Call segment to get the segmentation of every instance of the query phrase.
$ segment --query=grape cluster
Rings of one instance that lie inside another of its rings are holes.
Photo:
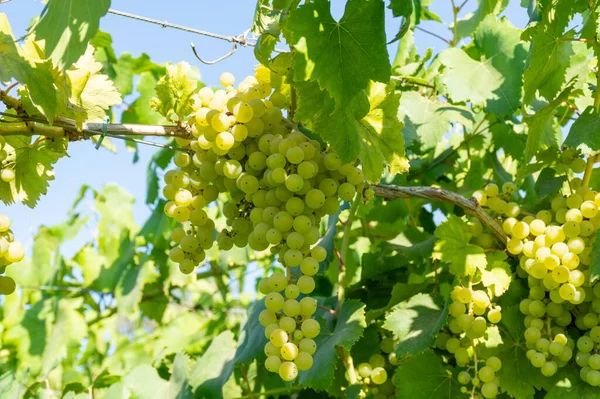
[[[392,336],[387,336],[387,330],[380,330],[384,335],[380,343],[381,352],[375,353],[370,356],[367,362],[359,363],[355,370],[357,379],[363,386],[362,390],[359,396],[362,398],[385,399],[392,399],[398,397],[399,393],[392,380],[387,377],[394,373],[394,369],[399,363],[394,349],[398,342],[396,338]],[[345,376],[346,380],[350,382],[350,377],[347,370]]]
[[[10,229],[11,221],[8,216],[0,213],[0,273],[4,273],[8,265],[21,261],[24,256],[25,250],[22,244],[18,241],[16,241],[13,233]],[[15,291],[16,287],[15,281],[9,277],[0,275],[0,295],[7,295],[11,294]]]
[[[596,231],[600,226],[600,194],[584,186],[579,178],[570,179],[568,196],[558,195],[551,200],[551,209],[542,210],[532,215],[520,211],[509,214],[498,205],[497,197],[498,187],[492,184],[476,196],[482,205],[486,205],[495,212],[508,216],[502,220],[502,228],[509,238],[507,245],[508,252],[519,257],[518,275],[528,280],[529,296],[520,302],[519,309],[525,316],[525,341],[528,348],[527,357],[533,366],[539,369],[544,376],[551,376],[573,359],[581,368],[580,375],[583,380],[594,386],[600,386],[600,285],[591,283],[590,266],[592,262],[591,251]],[[581,172],[585,167],[585,161],[575,156],[569,163],[574,172]],[[567,330],[574,325],[581,335],[576,341],[569,336]]]
[[[178,264],[182,273],[191,273],[205,258],[205,252],[213,247],[215,240],[221,250],[248,246],[257,251],[269,250],[288,269],[288,275],[276,274],[260,281],[259,291],[266,295],[265,301],[267,308],[262,317],[270,343],[280,352],[268,351],[267,368],[280,374],[285,381],[295,379],[298,370],[310,368],[313,351],[297,348],[303,338],[311,339],[318,334],[318,322],[311,320],[309,311],[317,303],[309,298],[298,299],[300,294],[307,295],[315,289],[314,275],[319,272],[319,263],[325,260],[327,254],[324,248],[316,244],[320,237],[319,225],[322,216],[337,214],[341,200],[350,202],[363,187],[363,173],[356,162],[343,164],[337,154],[299,131],[283,118],[282,108],[288,100],[283,93],[272,90],[264,74],[247,77],[234,89],[234,76],[225,72],[220,78],[224,89],[214,91],[206,86],[200,90],[195,101],[195,113],[189,122],[194,139],[188,141],[178,139],[178,143],[188,151],[179,153],[173,158],[177,168],[165,172],[163,193],[168,201],[164,208],[166,215],[183,224],[172,231],[172,239],[176,245],[170,252],[170,259]],[[227,223],[214,235],[216,225],[207,212],[207,206],[219,199],[224,203],[220,210]],[[291,267],[300,271],[292,276]]]
[[[3,182],[9,183],[15,179],[15,173],[13,169],[9,167],[8,156],[9,155],[5,149],[6,142],[4,137],[0,136],[0,178]]]
[[[308,283],[300,277],[296,282],[290,281],[282,272],[277,272],[266,278],[259,281],[259,291],[265,295],[265,309],[259,315],[259,323],[265,327],[265,335],[269,342],[265,345],[264,350],[266,357],[265,366],[268,371],[278,373],[283,380],[291,381],[296,378],[299,370],[307,370],[312,367],[313,361],[312,355],[316,352],[317,346],[313,339],[320,333],[320,326],[318,322],[310,317],[317,311],[317,301],[313,298],[306,296],[299,300],[300,293],[310,293],[314,288],[314,283]],[[313,250],[316,255],[324,249],[317,245]]]
[[[463,385],[462,390],[465,394],[469,389],[465,386],[471,383],[471,394],[481,394],[485,398],[495,398],[498,394],[499,381],[495,374],[501,367],[499,358],[491,357],[486,361],[486,366],[479,368],[479,361],[477,357],[477,341],[485,335],[488,327],[488,322],[494,324],[499,323],[502,317],[500,306],[492,306],[492,300],[486,291],[482,289],[475,289],[472,283],[470,287],[459,285],[455,286],[451,292],[452,301],[449,307],[449,320],[447,328],[448,332],[442,332],[438,335],[436,346],[454,355],[457,366],[467,369],[458,373],[458,381]]]

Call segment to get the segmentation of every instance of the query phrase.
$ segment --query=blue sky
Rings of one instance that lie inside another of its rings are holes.
[[[13,221],[13,229],[19,240],[30,247],[31,239],[40,225],[50,225],[64,221],[71,206],[82,185],[86,184],[98,189],[108,183],[115,183],[123,187],[136,198],[134,213],[135,220],[141,224],[151,212],[144,203],[146,188],[146,165],[155,149],[147,146],[140,147],[140,161],[136,164],[132,164],[132,153],[127,152],[121,142],[116,142],[118,153],[114,154],[102,149],[96,151],[90,142],[69,144],[69,158],[61,159],[56,166],[55,172],[56,178],[50,185],[47,195],[42,197],[37,207],[33,210],[19,204],[8,207],[0,204],[0,212],[8,214]],[[225,71],[231,72],[239,79],[251,74],[256,62],[251,48],[241,48],[231,57],[215,65],[204,65],[195,59],[188,44],[193,40],[202,58],[215,59],[229,51],[230,43],[108,14],[101,21],[101,29],[111,34],[117,55],[128,52],[135,56],[146,53],[157,63],[187,61],[199,68],[203,81],[208,85],[218,85],[219,75]],[[153,0],[113,0],[111,8],[225,35],[237,35],[250,28],[255,5],[254,0],[222,0],[218,1],[198,0],[172,0],[168,2]],[[16,37],[20,37],[25,31],[30,20],[41,12],[43,6],[39,0],[13,0],[7,3],[0,4],[0,12],[7,14]],[[451,34],[447,26],[452,19],[450,0],[434,0],[430,8],[446,22],[446,26],[433,22],[424,22],[421,26],[450,40]],[[527,22],[527,11],[519,6],[519,0],[511,0],[505,14],[516,27],[523,28]],[[438,53],[447,46],[444,42],[418,30],[415,34],[416,45],[420,52],[431,46]],[[395,34],[399,23],[388,12],[386,16],[386,28],[390,38]],[[345,1],[333,0],[333,14],[336,19],[342,16]],[[86,232],[69,246],[75,250],[81,242],[91,239],[91,232]],[[468,0],[461,15],[473,11],[477,5],[476,0]],[[396,45],[390,45],[389,50],[392,60],[395,54]],[[88,200],[80,206],[91,208],[91,204]]]

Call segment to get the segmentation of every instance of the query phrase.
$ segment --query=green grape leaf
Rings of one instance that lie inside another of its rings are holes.
[[[316,81],[322,89],[326,89],[335,102],[337,108],[348,106],[359,93],[368,87],[369,81],[387,82],[390,77],[390,64],[386,46],[384,19],[384,3],[379,0],[351,0],[346,3],[344,14],[338,23],[331,15],[329,0],[317,0],[305,4],[289,13],[284,34],[288,43],[294,47],[292,67],[293,80],[297,82]]]
[[[154,76],[165,75],[165,67],[161,65],[156,64],[150,60],[150,57],[144,53],[135,58],[128,53],[123,53],[112,65],[114,72],[114,76],[111,75],[115,86],[123,96],[132,94],[134,86],[133,79],[135,75],[140,75],[146,72],[150,73]]]
[[[49,62],[38,62],[34,59],[28,59],[24,56],[23,52],[17,45],[10,26],[6,14],[0,12],[0,81],[7,82],[13,78],[20,83],[27,86],[31,102],[38,106],[40,110],[47,119],[51,121],[56,117],[58,106],[56,98],[57,89],[54,85],[54,78],[52,74],[52,64]]]
[[[192,399],[193,397],[187,376],[187,366],[190,361],[189,357],[180,351],[175,357],[172,370],[165,397],[167,398],[180,399]]]
[[[404,122],[403,134],[407,149],[415,146],[420,147],[421,151],[427,151],[435,147],[450,128],[452,122],[458,122],[468,127],[472,126],[474,119],[468,108],[448,105],[441,105],[426,98],[416,92],[411,91],[402,94],[398,116],[400,120]]]
[[[395,351],[399,359],[412,355],[416,355],[423,352],[433,344],[438,333],[445,323],[448,310],[447,306],[440,306],[433,298],[430,294],[425,294],[421,293],[414,296],[407,301],[399,304],[386,316],[383,327],[392,332],[400,341],[397,345]]]
[[[20,397],[21,383],[17,379],[13,372],[6,372],[0,376],[0,397],[7,398],[16,398]]]
[[[54,63],[62,72],[69,67],[85,53],[89,41],[95,34],[98,29],[100,18],[106,14],[110,5],[110,0],[99,0],[88,2],[84,2],[73,0],[50,0],[42,12],[40,21],[32,27],[37,40],[45,40],[45,50]]]
[[[85,54],[70,68],[66,71],[71,93],[69,100],[72,105],[77,107],[77,111],[72,113],[80,128],[84,122],[96,122],[103,121],[110,107],[121,103],[121,96],[118,90],[114,86],[111,80],[105,75],[100,73],[103,64],[95,61],[93,53],[93,47],[89,46]]]
[[[394,43],[400,39],[408,32],[411,22],[411,17],[413,13],[414,6],[412,0],[390,0],[389,9],[391,9],[394,17],[402,17],[401,25],[398,32],[392,40],[388,44]]]
[[[405,155],[404,140],[401,131],[403,127],[402,123],[398,121],[397,112],[399,105],[399,95],[394,93],[395,86],[372,82],[369,89],[370,112],[358,122],[358,129],[361,140],[360,158],[362,162],[364,174],[367,181],[375,183],[379,181],[385,167],[389,167],[389,174],[405,173],[409,167],[408,160]]]
[[[351,385],[346,389],[345,394],[345,398],[348,399],[358,399],[362,398],[362,390],[364,386],[363,384],[357,384],[359,383]]]
[[[365,305],[356,300],[347,300],[343,304],[339,312],[335,327],[332,332],[322,329],[320,335],[315,339],[318,349],[314,356],[314,363],[312,368],[308,370],[299,372],[299,382],[304,386],[318,390],[326,390],[330,385],[334,375],[335,366],[339,356],[337,346],[341,347],[346,351],[350,350],[353,345],[361,337],[366,326],[364,309]]]
[[[491,15],[484,19],[475,32],[474,39],[475,43],[491,66],[502,74],[503,79],[493,93],[493,98],[487,98],[485,110],[498,115],[512,114],[519,109],[522,89],[522,76],[527,55],[526,46],[521,43],[519,30],[514,27],[506,18],[498,22],[495,16]]]
[[[223,399],[223,387],[231,375],[233,369],[236,344],[232,331],[224,331],[214,339],[206,351],[198,361],[196,365],[193,369],[189,378],[190,384],[194,389],[194,393],[195,397],[215,398],[219,399]]]
[[[528,65],[524,72],[524,104],[530,104],[534,99],[537,92],[549,101],[554,98],[561,89],[565,80],[566,72],[573,54],[573,43],[568,40],[563,40],[563,31],[568,22],[569,13],[561,12],[555,14],[551,7],[547,7],[541,21],[527,29],[523,34],[524,38],[529,35],[532,43],[529,50]]]
[[[581,379],[578,372],[579,368],[571,367],[565,367],[561,372],[556,382],[548,391],[548,393],[544,397],[544,399],[593,399],[600,397],[600,387],[593,387]]]
[[[149,399],[158,397],[168,389],[168,383],[160,377],[156,369],[148,365],[140,365],[127,374],[123,380],[124,387],[131,392],[132,396],[138,399]]]
[[[590,282],[596,282],[600,277],[600,230],[595,231],[595,239],[592,245],[592,252],[591,254],[592,258],[592,262],[590,268]]]
[[[254,54],[257,60],[264,65],[269,66],[269,61],[277,43],[279,41],[279,37],[270,33],[264,32],[266,33],[261,34],[257,40],[254,49]]]
[[[252,307],[248,310],[248,318],[246,323],[241,331],[234,359],[235,364],[239,362],[245,364],[249,363],[256,358],[259,354],[263,353],[264,346],[267,342],[264,331],[264,327],[260,324],[258,320],[260,312],[265,309],[264,300],[260,300],[253,303]]]
[[[534,187],[536,192],[540,198],[547,196],[551,196],[557,194],[565,181],[567,180],[567,176],[563,175],[556,177],[556,172],[553,168],[545,167],[540,173],[535,183]]]
[[[441,357],[437,356],[432,350],[428,350],[411,358],[397,367],[393,379],[394,384],[399,390],[398,399],[412,399],[417,398],[440,399],[452,399],[461,397],[460,389],[460,385],[452,378],[452,374],[448,371],[442,362]]]
[[[490,15],[481,21],[474,35],[474,42],[481,55],[481,59],[477,60],[470,57],[465,51],[455,48],[448,49],[440,54],[440,61],[446,67],[441,75],[442,82],[446,87],[451,98],[456,102],[471,102],[476,105],[485,105],[485,109],[489,112],[502,115],[512,113],[519,108],[522,84],[521,77],[527,53],[524,45],[520,43],[519,31],[510,24],[509,20],[497,21],[495,15]]]
[[[478,27],[483,20],[487,17],[495,18],[498,15],[505,9],[508,4],[508,0],[478,0],[479,5],[476,11],[465,18],[458,20],[456,24],[456,32],[457,38],[462,38],[470,36]]]
[[[170,114],[174,113],[178,116],[179,120],[184,120],[187,116],[193,112],[193,96],[198,86],[198,81],[192,78],[194,72],[189,64],[185,62],[181,62],[175,65],[167,64],[166,71],[166,75],[160,78],[155,88],[157,97],[153,99],[151,107],[165,117],[169,118]]]
[[[475,274],[476,270],[484,271],[487,265],[486,257],[482,248],[478,246],[470,244],[471,235],[467,223],[457,216],[451,215],[445,222],[438,226],[435,232],[437,240],[434,254],[434,258],[438,258],[450,265],[450,272],[460,277],[465,276],[471,276]]]
[[[0,180],[0,199],[7,205],[20,201],[31,208],[35,207],[41,195],[46,195],[50,180],[54,178],[54,164],[61,158],[67,155],[65,148],[67,142],[61,138],[43,140],[39,142],[32,142],[32,136],[7,136],[5,149],[8,155],[5,161],[15,172],[15,179],[9,183]]]
[[[528,127],[528,133],[525,151],[525,157],[524,161],[527,162],[541,149],[559,145],[554,120],[554,115],[556,110],[569,96],[572,91],[568,88],[557,97],[550,103],[539,109],[532,115],[528,115],[523,118]]]
[[[498,297],[508,290],[509,287],[512,280],[512,273],[510,265],[506,262],[507,256],[504,252],[498,251],[493,252],[488,252],[486,255],[487,261],[487,265],[486,269],[482,271],[482,282],[484,286],[490,288],[494,294],[494,295]]]
[[[595,151],[600,150],[600,140],[597,134],[600,128],[600,114],[595,112],[593,106],[589,106],[585,110],[575,121],[571,127],[568,135],[564,143],[564,145],[575,148],[582,144],[584,144],[592,150]]]

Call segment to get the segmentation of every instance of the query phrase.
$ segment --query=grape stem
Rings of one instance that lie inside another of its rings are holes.
[[[317,308],[324,311],[329,313],[335,316],[339,315],[338,314],[335,310],[319,305],[318,304]]]
[[[242,364],[240,367],[243,377],[247,386],[248,392],[248,397],[250,398],[254,398],[254,396],[250,386],[250,383],[247,374],[245,366]]]
[[[469,214],[477,218],[505,245],[507,241],[507,237],[500,226],[478,203],[474,198],[466,198],[461,195],[448,190],[434,187],[422,186],[408,186],[386,185],[373,185],[372,188],[377,196],[387,200],[412,198],[416,197],[431,200],[437,200],[453,204],[461,207]]]
[[[350,354],[346,355],[344,348],[340,346],[337,347],[343,362],[346,367],[348,374],[349,384],[352,385],[356,384],[357,380],[356,371],[353,364],[353,360],[351,355]]]
[[[598,156],[597,154],[595,155],[589,156],[587,162],[586,167],[582,181],[582,186],[584,187],[588,187],[590,182],[592,173],[593,171],[593,167],[598,160]]]

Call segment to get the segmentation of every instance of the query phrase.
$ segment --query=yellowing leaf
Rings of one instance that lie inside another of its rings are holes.
[[[151,104],[154,110],[167,117],[173,112],[178,115],[179,119],[182,120],[193,111],[193,96],[196,90],[198,84],[197,80],[190,78],[194,73],[191,66],[185,62],[181,62],[176,65],[167,65],[167,70],[166,75],[159,80],[156,86],[156,95]]]

